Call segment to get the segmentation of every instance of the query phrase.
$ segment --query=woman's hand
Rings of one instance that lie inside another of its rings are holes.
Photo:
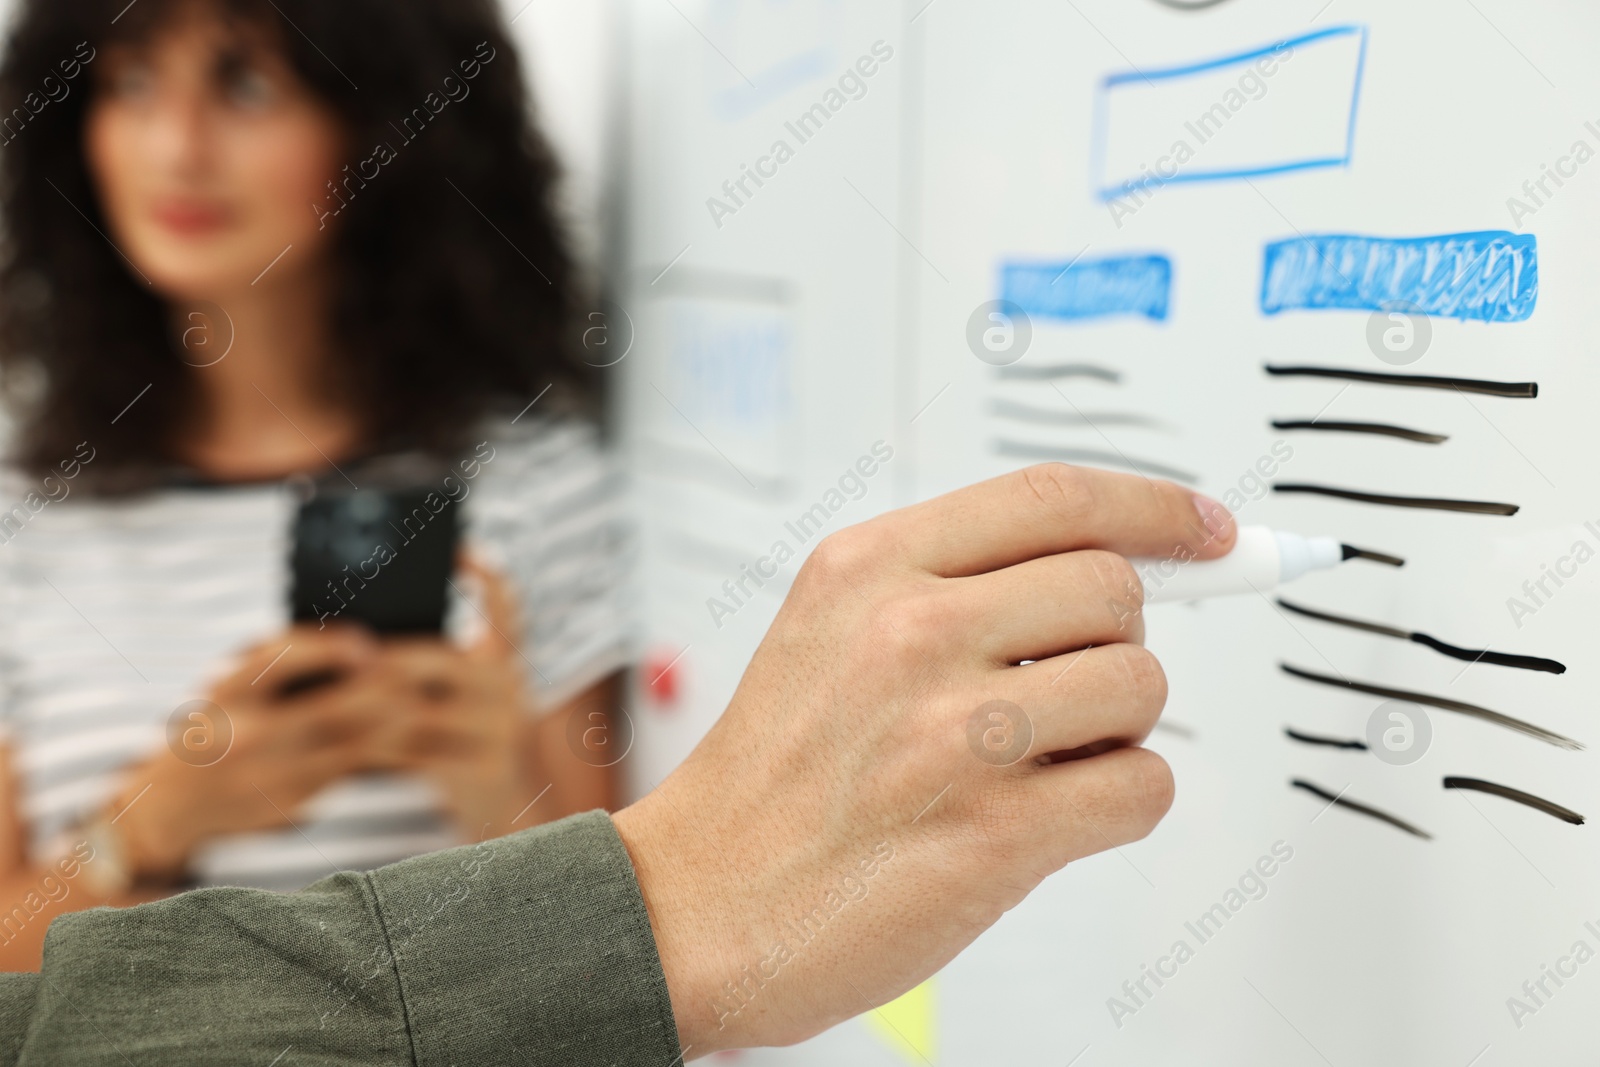
[[[1124,555],[1215,558],[1233,547],[1233,521],[1220,507],[1170,483],[1056,464],[1034,467],[889,514],[826,538],[806,562],[724,714],[687,760],[654,791],[613,818],[633,861],[654,929],[681,1041],[696,1057],[723,1048],[792,1043],[894,998],[942,966],[1050,874],[1074,860],[1145,836],[1171,804],[1173,781],[1162,759],[1141,747],[1167,696],[1161,666],[1142,646],[1140,579]]]
[[[212,836],[287,826],[302,803],[328,785],[381,759],[383,750],[396,748],[393,715],[395,688],[385,673],[372,669],[379,652],[378,642],[362,628],[341,625],[322,629],[308,623],[250,649],[234,671],[215,685],[190,714],[191,724],[179,723],[165,748],[127,775],[123,791],[110,804],[132,877],[167,882],[178,880],[194,848]],[[326,673],[334,678],[299,694],[282,695],[280,689],[293,678]],[[188,745],[192,731],[200,745]]]
[[[523,796],[530,758],[531,714],[519,645],[520,629],[516,600],[505,578],[465,555],[460,566],[481,586],[484,630],[479,640],[465,647],[437,638],[387,639],[373,667],[393,679],[399,702],[396,709],[399,738],[395,766],[421,774],[439,787],[463,837],[473,841],[505,835],[529,798]]]
[[[289,826],[303,802],[342,778],[367,771],[410,770],[435,782],[464,837],[475,840],[506,833],[526,801],[524,773],[531,735],[522,662],[517,646],[518,612],[507,582],[480,564],[466,558],[461,565],[483,588],[484,634],[467,648],[439,638],[376,638],[360,627],[300,625],[249,650],[233,673],[216,684],[162,751],[126,776],[124,788],[110,804],[133,877],[167,883],[178,879],[195,847],[212,836]],[[329,674],[333,679],[303,692],[285,694],[281,688],[293,678]],[[184,745],[189,730],[206,741],[199,752]]]

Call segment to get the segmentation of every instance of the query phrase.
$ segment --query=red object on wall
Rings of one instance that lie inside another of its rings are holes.
[[[658,649],[646,655],[641,666],[645,690],[654,705],[664,711],[675,706],[680,694],[681,672],[681,660],[687,649],[679,650]]]

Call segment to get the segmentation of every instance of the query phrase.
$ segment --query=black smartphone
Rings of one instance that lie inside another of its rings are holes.
[[[393,477],[373,482],[362,476],[358,487],[341,478],[315,480],[304,492],[294,520],[291,553],[291,616],[296,622],[361,624],[379,635],[441,634],[460,533],[459,507],[437,479],[395,482]],[[280,696],[303,691],[333,679],[308,675],[291,680],[279,689]]]

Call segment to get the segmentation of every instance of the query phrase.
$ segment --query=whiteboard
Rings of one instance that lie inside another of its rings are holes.
[[[1151,609],[1148,638],[1172,681],[1165,727],[1151,738],[1179,781],[1176,808],[1150,839],[1058,874],[888,1018],[869,1014],[796,1048],[744,1053],[749,1063],[1480,1063],[1575,1062],[1600,991],[1600,963],[1575,961],[1577,943],[1600,953],[1600,865],[1591,830],[1493,796],[1442,789],[1445,775],[1483,778],[1530,791],[1592,816],[1600,807],[1592,751],[1569,751],[1434,707],[1425,710],[1432,737],[1413,763],[1290,741],[1283,729],[1359,740],[1384,699],[1292,678],[1279,665],[1483,705],[1598,745],[1592,641],[1600,631],[1600,487],[1584,437],[1600,382],[1588,350],[1597,331],[1600,75],[1587,55],[1600,15],[1568,4],[1236,0],[1182,11],[1179,0],[915,0],[903,5],[751,0],[667,4],[636,0],[628,14],[628,240],[622,302],[643,326],[621,374],[620,420],[639,490],[648,663],[634,700],[636,792],[660,780],[717,716],[795,571],[789,562],[727,614],[707,607],[879,440],[894,456],[830,521],[840,525],[1056,454],[1168,474],[1235,504],[1242,518],[1405,556],[1401,570],[1357,561],[1284,590],[1293,602],[1466,645],[1551,657],[1571,667],[1561,676],[1450,659],[1416,643],[1328,625],[1251,597]],[[737,206],[725,192],[880,39],[895,55]],[[1266,374],[1267,363],[1539,384],[1537,399]],[[760,351],[762,392],[733,395],[690,372],[685,350],[736,363],[752,314],[784,341]],[[1420,510],[1269,490],[1272,483],[1516,504],[1513,516]],[[1027,350],[980,356],[985,304],[1005,298],[1027,313]],[[1442,443],[1270,426],[1271,421],[1378,421],[1448,436]],[[1425,841],[1289,786],[1295,777],[1396,814],[1433,835]],[[1192,950],[1159,986],[1145,975],[1182,940]],[[1237,896],[1242,904],[1196,935],[1194,922]]]

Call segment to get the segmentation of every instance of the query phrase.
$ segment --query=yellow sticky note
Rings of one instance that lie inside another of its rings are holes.
[[[880,1039],[914,1067],[924,1067],[935,1062],[934,999],[934,980],[930,978],[893,1001],[862,1016]]]

